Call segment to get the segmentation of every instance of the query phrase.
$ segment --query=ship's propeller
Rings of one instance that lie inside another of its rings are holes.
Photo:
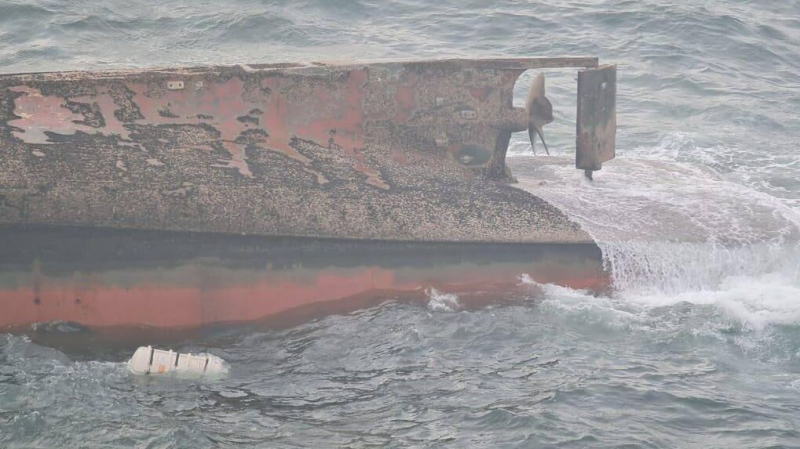
[[[526,101],[526,107],[529,117],[528,132],[532,150],[535,155],[535,146],[534,148],[535,139],[534,132],[539,135],[545,148],[546,153],[549,157],[549,151],[546,144],[543,133],[543,126],[553,121],[553,110],[552,105],[545,95],[545,77],[543,73],[538,73],[534,79]]]

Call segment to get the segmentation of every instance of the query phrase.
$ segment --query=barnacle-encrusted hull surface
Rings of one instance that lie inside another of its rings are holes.
[[[556,66],[596,67],[595,58],[530,59],[402,62],[369,64],[244,66],[98,73],[55,73],[0,76],[0,223],[60,225],[244,234],[400,241],[590,243],[590,237],[562,212],[535,196],[507,185],[513,179],[504,161],[511,132],[527,129],[526,110],[511,107],[515,79],[526,69]]]

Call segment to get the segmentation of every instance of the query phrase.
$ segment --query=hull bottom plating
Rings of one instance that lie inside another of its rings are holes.
[[[492,293],[518,286],[523,274],[538,282],[599,291],[608,288],[608,276],[603,270],[599,248],[589,244],[479,244],[374,242],[296,238],[279,238],[62,227],[2,227],[0,237],[0,330],[26,331],[36,323],[69,322],[95,329],[132,328],[161,329],[190,329],[211,325],[269,320],[278,325],[295,323],[324,315],[347,312],[391,299],[426,300],[432,288],[444,293],[459,293],[461,304],[469,308],[503,296]]]

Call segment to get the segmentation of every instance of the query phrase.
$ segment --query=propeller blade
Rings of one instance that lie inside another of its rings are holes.
[[[547,155],[550,156],[549,152],[545,139],[544,140],[543,130],[541,126],[537,126],[539,127],[535,127],[535,129],[537,133],[541,139],[545,149]]]
[[[547,155],[549,155],[549,150],[546,144],[543,133],[543,126],[553,121],[553,112],[552,105],[545,95],[545,77],[543,73],[538,73],[534,78],[526,102],[526,107],[529,117],[529,137],[532,150],[535,155],[534,143],[535,141],[534,132],[539,135],[544,145]]]

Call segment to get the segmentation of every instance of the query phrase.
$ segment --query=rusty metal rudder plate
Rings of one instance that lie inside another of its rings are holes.
[[[576,139],[576,168],[590,171],[601,170],[602,163],[615,158],[616,112],[616,65],[605,65],[595,69],[583,70],[578,73],[577,128]]]

